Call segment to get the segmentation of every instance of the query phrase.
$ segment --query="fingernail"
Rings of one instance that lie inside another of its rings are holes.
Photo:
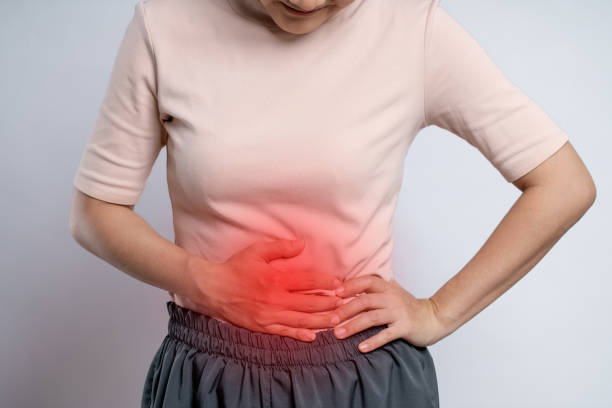
[[[343,293],[344,289],[344,287],[342,286],[339,287],[335,289],[335,294],[339,294]]]
[[[342,336],[346,331],[346,329],[344,328],[338,328],[337,330],[336,328],[336,333],[338,336]]]
[[[369,347],[370,346],[366,343],[363,343],[359,345],[359,349],[363,351],[367,350]]]
[[[312,332],[308,334],[308,338],[311,340],[314,340],[316,338],[316,334]]]

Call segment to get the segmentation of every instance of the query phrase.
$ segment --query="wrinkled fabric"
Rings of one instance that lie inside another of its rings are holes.
[[[372,327],[345,339],[336,339],[331,330],[319,331],[314,342],[305,342],[285,336],[251,331],[201,314],[168,301],[167,306],[169,315],[168,332],[152,361],[146,376],[142,397],[141,408],[218,407],[309,407],[387,407],[428,408],[439,407],[437,380],[433,359],[427,347],[415,346],[402,339],[397,339],[365,354],[357,349],[359,343],[387,327],[386,325]]]
[[[394,246],[393,219],[399,199],[408,152],[420,131],[430,125],[446,129],[477,149],[508,182],[517,180],[559,150],[568,140],[568,135],[530,96],[508,78],[474,36],[435,0],[355,0],[308,34],[295,35],[273,26],[258,0],[147,0],[137,2],[121,43],[105,96],[73,181],[75,188],[100,200],[120,204],[137,204],[157,157],[165,146],[167,186],[172,205],[174,242],[187,252],[219,264],[249,245],[267,240],[305,238],[305,248],[298,256],[274,259],[271,266],[281,271],[314,270],[333,274],[342,280],[375,274],[390,282],[395,277],[391,257]],[[452,173],[464,164],[454,160],[437,164]],[[169,292],[170,300],[189,308],[188,299]],[[436,162],[443,158],[434,153],[449,148],[441,142],[433,152]]]

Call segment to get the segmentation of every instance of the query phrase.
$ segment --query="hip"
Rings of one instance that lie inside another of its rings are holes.
[[[305,342],[284,336],[250,331],[190,310],[169,301],[167,307],[169,315],[168,332],[149,367],[142,398],[142,408],[167,406],[282,407],[396,407],[435,408],[439,407],[437,382],[433,360],[427,347],[417,347],[402,339],[397,339],[367,353],[359,351],[358,344],[388,326],[373,326],[343,339],[337,339],[330,329],[320,331],[313,342]]]

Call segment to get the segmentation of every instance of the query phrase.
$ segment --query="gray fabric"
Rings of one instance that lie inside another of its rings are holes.
[[[303,342],[289,337],[252,331],[220,321],[179,306],[168,300],[167,307],[169,315],[168,334],[155,354],[146,376],[141,403],[142,408],[219,407],[254,407],[258,408],[319,407],[349,408],[370,407],[439,408],[437,381],[434,363],[427,347],[417,347],[402,339],[398,339],[368,353],[359,352],[357,345],[387,326],[372,327],[345,339],[336,339],[331,329],[318,332],[314,342]]]

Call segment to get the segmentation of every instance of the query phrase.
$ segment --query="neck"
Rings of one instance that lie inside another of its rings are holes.
[[[282,30],[269,15],[259,0],[227,0],[234,11],[248,19],[281,32]]]

